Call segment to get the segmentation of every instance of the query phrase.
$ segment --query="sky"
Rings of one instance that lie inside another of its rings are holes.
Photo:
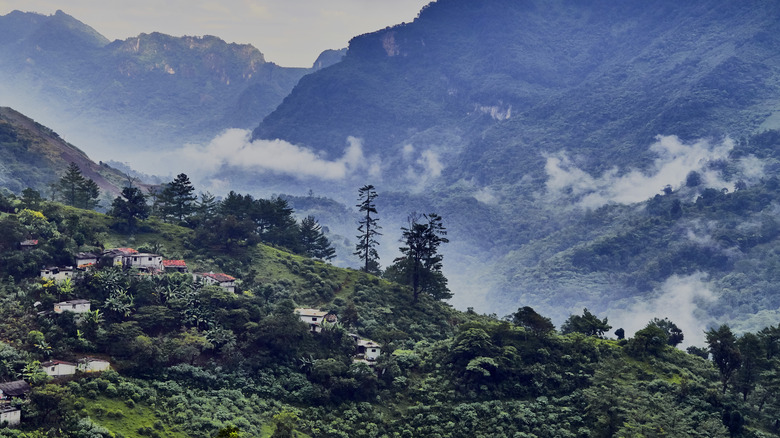
[[[191,36],[214,35],[228,42],[252,44],[265,55],[266,60],[285,67],[310,67],[323,50],[345,48],[352,37],[404,22],[412,22],[420,9],[432,0],[208,0],[132,0],[0,0],[0,15],[5,15],[14,10],[50,15],[59,9],[92,27],[110,40],[134,37],[141,33],[159,32],[175,36]]]

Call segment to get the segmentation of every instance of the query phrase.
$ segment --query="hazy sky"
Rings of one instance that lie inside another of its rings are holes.
[[[323,50],[344,48],[352,37],[404,22],[411,22],[422,7],[432,0],[208,0],[120,0],[0,0],[0,15],[5,15],[15,9],[49,15],[60,9],[95,29],[111,40],[122,39],[156,31],[176,36],[189,35],[215,35],[229,42],[252,44],[264,54],[267,60],[286,67],[309,67]]]

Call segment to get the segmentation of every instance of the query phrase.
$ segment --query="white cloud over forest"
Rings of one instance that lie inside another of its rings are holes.
[[[706,169],[708,162],[726,158],[734,143],[729,139],[717,144],[702,140],[691,143],[683,143],[677,136],[657,136],[655,142],[649,147],[657,156],[655,162],[646,170],[631,169],[624,171],[616,167],[598,176],[593,176],[577,167],[564,151],[547,157],[545,169],[548,176],[547,189],[550,194],[569,193],[579,199],[579,206],[586,208],[595,208],[610,203],[631,203],[640,202],[658,194],[665,185],[680,186],[691,171],[696,171],[702,174],[703,183],[708,186],[723,187],[727,185],[716,171]]]

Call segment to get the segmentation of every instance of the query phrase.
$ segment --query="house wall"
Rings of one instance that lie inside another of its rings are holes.
[[[54,377],[59,376],[74,375],[76,371],[76,366],[68,364],[56,364],[54,365],[43,368],[44,372],[45,372],[50,376]]]
[[[368,360],[373,361],[377,359],[379,357],[380,353],[380,349],[375,347],[367,347],[365,353],[365,358]]]
[[[55,304],[54,308],[54,312],[57,313],[69,312],[78,313],[85,313],[90,311],[90,303],[85,303],[81,304]]]
[[[81,369],[85,372],[89,373],[90,372],[98,372],[105,371],[110,369],[110,363],[106,361],[99,360],[95,361],[94,360],[86,363]]]
[[[15,426],[21,424],[21,411],[18,409],[14,409],[12,410],[0,410],[0,425],[5,422],[9,426]]]

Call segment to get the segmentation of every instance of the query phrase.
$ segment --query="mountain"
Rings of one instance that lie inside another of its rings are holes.
[[[174,37],[159,33],[144,34],[121,41],[110,42],[90,27],[61,11],[49,16],[15,11],[0,18],[0,72],[4,77],[0,95],[5,104],[47,120],[47,124],[63,126],[68,137],[84,146],[93,154],[100,150],[106,157],[122,152],[129,156],[128,149],[152,150],[171,145],[180,146],[189,142],[207,142],[226,128],[250,128],[274,109],[302,76],[315,69],[285,68],[265,61],[263,54],[251,45],[230,44],[214,36]],[[318,62],[319,68],[339,60],[336,52],[332,55],[324,54]]]
[[[10,108],[0,106],[0,186],[18,194],[27,187],[46,193],[50,184],[58,179],[64,173],[70,163],[76,163],[85,177],[94,180],[103,194],[104,198],[111,199],[120,193],[121,189],[128,179],[125,174],[102,163],[95,163],[81,150],[62,139],[57,133],[26,116]]]
[[[353,38],[343,62],[305,77],[278,109],[268,116],[255,131],[255,138],[280,138],[331,154],[339,154],[347,136],[362,137],[366,151],[388,160],[397,159],[405,145],[441,150],[442,176],[449,183],[474,177],[481,184],[514,184],[524,176],[543,177],[544,155],[566,150],[581,157],[583,168],[597,174],[615,165],[645,167],[655,158],[646,148],[658,134],[676,135],[685,140],[724,135],[740,136],[762,128],[776,127],[778,87],[775,80],[780,66],[776,53],[779,8],[774,1],[758,1],[736,4],[726,1],[697,1],[681,4],[669,0],[572,2],[440,0],[425,7],[414,22]],[[391,164],[383,176],[404,175]]]
[[[627,205],[624,218],[643,218],[654,195],[683,188],[691,171],[703,176],[703,183],[679,194],[682,209],[692,208],[707,188],[733,190],[737,181],[759,186],[777,170],[770,158],[735,152],[754,135],[779,126],[780,62],[778,55],[780,8],[776,2],[675,1],[485,1],[441,0],[425,6],[415,21],[353,38],[342,62],[303,77],[286,99],[253,131],[255,140],[281,139],[337,161],[350,137],[358,140],[365,161],[374,163],[374,173],[357,167],[344,182],[371,181],[387,202],[381,211],[396,218],[406,211],[434,210],[450,221],[450,240],[461,245],[446,252],[453,275],[471,283],[455,282],[457,303],[497,312],[523,304],[540,305],[558,321],[586,306],[600,311],[631,307],[634,302],[663,295],[663,285],[687,271],[644,267],[654,256],[629,261],[614,253],[616,267],[596,276],[576,264],[558,270],[556,254],[579,245],[592,248],[606,236],[582,227],[589,221],[607,221],[615,215],[603,206]],[[735,260],[730,247],[715,248],[711,265],[680,264],[691,274],[733,273],[728,266],[714,268],[717,260]],[[660,247],[666,238],[640,231],[635,250]],[[653,271],[653,282],[642,284],[625,280],[636,269]],[[603,233],[631,234],[631,224],[619,222],[604,225]],[[716,297],[727,293],[724,285],[703,283]],[[743,316],[773,308],[769,303],[750,310],[742,308]],[[774,206],[765,204],[760,214],[770,214]],[[730,226],[724,220],[712,229]]]

